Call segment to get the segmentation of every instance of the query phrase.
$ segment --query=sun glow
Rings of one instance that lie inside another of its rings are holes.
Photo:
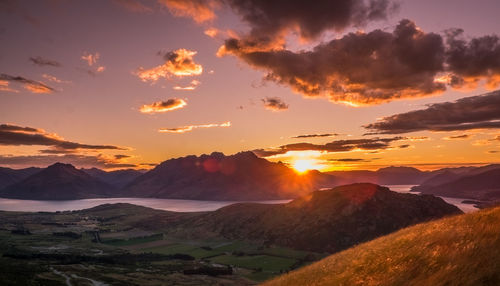
[[[317,160],[313,159],[298,159],[293,162],[293,167],[298,173],[302,173],[306,172],[310,170],[316,169],[321,169],[321,166],[317,164]]]

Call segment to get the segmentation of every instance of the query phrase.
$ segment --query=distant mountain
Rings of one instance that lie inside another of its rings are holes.
[[[81,169],[81,170],[98,179],[110,185],[119,189],[124,187],[138,177],[146,172],[146,170],[125,169],[112,171],[106,171],[96,168],[92,168],[88,169]]]
[[[1,189],[18,182],[37,172],[38,172],[42,169],[33,167],[22,169],[15,169],[0,167],[0,189]]]
[[[412,191],[448,197],[464,198],[471,199],[489,201],[496,200],[500,200],[500,166],[495,165],[474,169],[464,174],[458,175],[450,175],[444,180],[439,177],[433,179],[419,186],[412,188]]]
[[[394,233],[354,247],[342,252],[334,254],[317,262],[262,284],[266,286],[295,285],[314,285],[318,286],[337,285],[433,285],[437,286],[452,285],[500,285],[500,240],[498,239],[500,231],[500,207],[462,215],[455,216],[413,226]]]
[[[396,193],[391,191],[387,188],[372,184],[365,183],[337,187],[329,190],[317,191],[282,205],[271,205],[252,203],[240,203],[231,205],[212,212],[177,221],[175,227],[170,225],[167,229],[175,235],[193,237],[221,236],[228,239],[260,241],[264,243],[290,247],[296,249],[320,252],[335,252],[345,249],[354,245],[397,230],[410,225],[449,215],[462,213],[457,207],[448,204],[441,199],[433,196]]]
[[[274,163],[258,157],[252,152],[241,152],[234,155],[226,156],[222,153],[215,152],[209,155],[182,157],[165,161],[150,171],[138,177],[124,188],[122,192],[124,196],[133,197],[147,197],[181,199],[212,200],[256,200],[287,199],[294,198],[320,188],[338,185],[335,177],[315,171],[301,175],[281,163]]]
[[[77,169],[73,166],[69,164],[56,163],[28,177],[21,181],[7,187],[0,191],[0,197],[22,199],[45,200],[63,200],[106,197],[112,195],[113,187],[91,176],[85,172]]]
[[[392,166],[390,167],[382,168],[376,171],[361,170],[345,171],[337,171],[327,172],[327,173],[337,177],[343,184],[354,183],[363,183],[365,182],[383,185],[416,185],[421,183],[430,177],[433,173],[423,171],[410,167],[396,167]]]

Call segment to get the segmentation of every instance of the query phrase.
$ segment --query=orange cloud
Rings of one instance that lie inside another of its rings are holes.
[[[192,80],[188,86],[181,86],[177,85],[172,88],[175,90],[195,90],[197,86],[201,84],[201,82],[197,80]]]
[[[23,87],[33,93],[51,93],[56,90],[51,87],[41,82],[29,79],[19,76],[14,76],[6,74],[0,74],[0,90],[15,92],[19,92],[9,88],[9,83],[12,82],[21,84]]]
[[[50,93],[53,91],[52,89],[44,85],[34,84],[29,83],[24,85],[24,88],[28,90],[33,93],[37,93],[41,94]]]
[[[232,123],[228,121],[220,124],[211,124],[195,125],[191,125],[173,128],[163,128],[158,130],[158,132],[163,133],[183,133],[191,131],[197,128],[204,128],[223,127],[230,127]]]
[[[9,86],[9,82],[4,80],[0,80],[0,91],[13,92],[17,93],[20,91],[10,88]]]
[[[214,1],[200,0],[184,1],[186,0],[159,0],[159,2],[167,7],[172,14],[178,17],[187,17],[191,18],[198,23],[200,23],[211,20],[215,19],[216,15],[215,16],[214,10],[218,4]]]
[[[200,75],[203,71],[202,65],[195,63],[193,58],[198,52],[184,49],[180,49],[168,53],[164,56],[165,62],[164,64],[150,69],[139,68],[137,75],[142,81],[150,81],[155,82],[161,78],[167,78],[173,75],[178,77]]]
[[[219,30],[215,28],[212,27],[207,29],[204,32],[204,34],[212,38],[216,37],[219,33]]]
[[[166,101],[159,101],[148,105],[144,105],[140,108],[140,112],[145,113],[161,113],[171,111],[185,107],[188,104],[183,99],[171,98],[173,99],[169,99]]]

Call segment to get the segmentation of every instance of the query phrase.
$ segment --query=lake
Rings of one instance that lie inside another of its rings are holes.
[[[9,211],[27,211],[31,212],[44,211],[48,212],[63,211],[78,210],[90,208],[103,204],[128,203],[167,211],[184,212],[213,211],[230,204],[239,203],[235,201],[212,201],[190,200],[168,199],[142,198],[108,198],[88,199],[61,201],[22,200],[0,198],[0,210]],[[456,206],[465,212],[469,212],[477,210],[473,205],[460,203],[465,199],[453,198],[449,198],[441,197],[447,202]],[[393,191],[404,193],[409,193],[411,188],[415,185],[386,185]],[[271,204],[279,204],[288,202],[291,200],[269,200],[267,201],[250,201],[253,202]]]
[[[27,211],[31,212],[44,211],[50,212],[61,211],[78,210],[90,208],[103,204],[128,203],[162,210],[180,212],[213,211],[225,206],[236,203],[236,201],[212,201],[190,200],[166,199],[144,198],[107,198],[89,199],[58,201],[24,200],[10,199],[0,198],[0,210],[9,211]],[[273,204],[277,204],[289,202],[291,200],[270,200],[268,201],[258,201],[258,203]]]
[[[460,198],[456,198],[442,197],[441,198],[448,203],[456,206],[464,212],[466,213],[471,212],[479,210],[471,204],[465,204],[461,202],[467,199]],[[402,193],[406,193],[419,194],[419,192],[410,192],[411,188],[417,185],[386,185],[386,187],[387,187],[393,191]]]

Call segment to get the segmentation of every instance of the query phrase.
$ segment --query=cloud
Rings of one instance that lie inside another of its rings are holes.
[[[153,9],[145,5],[140,1],[136,0],[113,0],[113,2],[117,4],[131,12],[142,13],[149,13],[153,11]]]
[[[286,48],[287,39],[294,35],[299,35],[304,44],[318,39],[327,32],[340,32],[353,27],[361,27],[372,21],[384,19],[398,9],[398,1],[383,0],[309,1],[215,0],[160,1],[169,8],[174,15],[194,18],[198,23],[214,19],[218,8],[229,7],[249,26],[248,33],[229,32],[231,36],[218,51],[219,56],[234,55],[254,68],[266,72],[264,79],[284,85],[307,97],[327,97],[333,102],[355,106],[379,104],[399,99],[425,97],[443,93],[449,85],[454,88],[475,87],[482,80],[486,80],[486,87],[492,89],[500,85],[500,39],[496,35],[473,38],[465,41],[460,29],[449,30],[442,35],[435,33],[425,33],[413,21],[403,19],[391,33],[380,29],[369,32],[355,32],[318,45],[309,50],[292,51]],[[214,38],[220,30],[211,27],[204,32]]]
[[[88,65],[88,66],[92,66],[95,64],[96,64],[100,57],[100,54],[96,52],[97,53],[91,54],[93,53],[84,52],[82,56],[81,55],[81,59],[85,61]]]
[[[45,85],[44,83],[28,79],[25,78],[20,76],[13,76],[6,74],[0,74],[0,81],[3,82],[2,86],[7,86],[3,83],[8,82],[13,82],[22,84],[24,88],[33,93],[51,93],[55,91],[52,87]]]
[[[385,117],[378,121],[364,126],[362,126],[370,131],[366,134],[398,134],[425,130],[432,131],[455,131],[477,129],[500,128],[500,91],[495,91],[487,94],[463,98],[453,102],[447,102],[431,104],[426,108],[421,110],[417,110]]]
[[[55,150],[75,150],[79,149],[96,150],[127,150],[126,148],[110,145],[94,145],[78,143],[65,140],[56,134],[52,134],[48,133],[42,129],[6,124],[0,124],[0,145],[12,145],[10,146],[33,145],[50,146]]]
[[[273,1],[251,0],[164,0],[160,2],[167,6],[174,15],[193,18],[198,23],[212,20],[216,17],[215,10],[222,6],[231,8],[245,22],[250,26],[250,33],[245,37],[262,42],[270,42],[283,39],[289,32],[298,32],[303,39],[309,39],[316,38],[325,31],[330,30],[340,31],[351,26],[362,27],[369,21],[385,19],[387,15],[396,10],[398,5],[394,1],[384,0],[357,0],[335,1],[326,0],[306,1],[295,1],[277,0]]]
[[[56,61],[55,60],[45,59],[39,56],[36,57],[30,57],[29,60],[34,64],[40,66],[45,66],[60,67],[63,65]]]
[[[144,105],[140,108],[140,112],[145,113],[161,113],[175,110],[180,109],[186,106],[188,104],[182,99],[172,98],[165,101],[159,101],[148,105]]]
[[[0,80],[0,91],[11,92],[17,93],[20,91],[10,88],[9,86],[9,82],[5,80]]]
[[[193,125],[171,128],[163,128],[158,130],[158,132],[163,133],[186,133],[198,128],[205,128],[224,127],[228,127],[232,126],[230,121],[219,124],[211,124]]]
[[[496,35],[492,35],[475,38],[473,38],[468,41],[464,39],[463,34],[464,31],[460,29],[451,29],[446,32],[447,43],[449,47],[446,54],[447,58],[447,63],[452,74],[450,78],[450,84],[455,87],[459,87],[475,88],[481,79],[486,79],[486,86],[492,89],[496,88],[500,83],[500,38]]]
[[[57,78],[57,77],[47,74],[44,74],[41,76],[49,81],[57,83],[71,83],[71,81],[62,80]]]
[[[274,111],[280,111],[287,110],[289,106],[289,105],[284,102],[281,98],[277,97],[268,97],[264,99],[262,99],[263,104],[265,108]]]
[[[338,159],[328,159],[328,161],[333,162],[369,162],[369,160],[358,158],[340,158]]]
[[[77,68],[80,70],[87,73],[92,76],[94,76],[98,73],[101,73],[105,71],[105,66],[99,65],[97,65],[99,58],[100,60],[100,55],[98,52],[94,53],[84,52],[82,56],[81,57],[82,60],[86,62],[89,67],[92,67],[89,69],[81,68]]]
[[[324,144],[300,143],[295,143],[283,145],[277,148],[252,150],[258,157],[269,157],[284,154],[290,151],[306,151],[335,152],[346,152],[358,150],[376,150],[387,149],[391,147],[391,143],[396,141],[405,140],[405,137],[380,138],[377,137],[373,138],[358,139],[342,140],[337,140]]]
[[[175,90],[195,90],[201,83],[200,81],[196,80],[192,80],[188,86],[181,86],[177,85],[172,88]]]
[[[195,63],[193,59],[197,52],[184,49],[178,49],[178,50],[166,53],[164,56],[165,64],[149,69],[145,69],[141,67],[139,69],[136,73],[139,78],[144,82],[149,81],[155,82],[161,78],[168,78],[171,76],[183,77],[184,76],[193,76],[202,74],[203,70],[202,65]]]
[[[173,15],[180,17],[188,17],[194,20],[199,23],[209,21],[215,19],[216,17],[214,10],[218,5],[220,1],[206,0],[159,0],[159,2],[167,7]]]
[[[444,70],[445,49],[442,37],[437,34],[424,32],[409,20],[402,20],[392,33],[378,30],[367,33],[360,32],[348,34],[341,38],[316,46],[310,51],[295,52],[284,49],[261,50],[254,47],[259,45],[232,38],[227,40],[218,55],[230,54],[235,55],[253,67],[267,71],[265,79],[289,86],[295,91],[309,97],[325,96],[334,102],[356,105],[364,105],[377,104],[401,98],[411,98],[427,96],[442,92],[446,89],[445,84],[435,80],[436,76]]]
[[[458,135],[445,137],[442,139],[449,140],[462,140],[471,138],[472,136],[468,134],[461,134],[463,135]]]
[[[309,138],[315,138],[332,137],[340,135],[336,133],[325,133],[323,134],[312,134],[300,135],[292,137],[290,137],[294,139]]]
[[[204,31],[204,34],[212,38],[214,38],[221,32],[216,28],[212,27],[207,29]]]

